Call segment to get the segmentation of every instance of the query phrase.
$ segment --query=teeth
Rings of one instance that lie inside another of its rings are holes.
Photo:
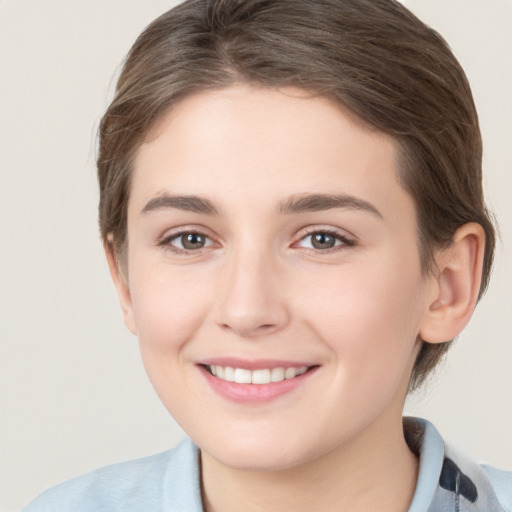
[[[266,384],[271,382],[270,374],[270,370],[268,369],[262,369],[260,370],[256,370],[252,371],[252,377],[251,382],[254,384]]]
[[[294,368],[287,368],[285,372],[285,379],[291,379],[295,377],[296,375],[296,369]]]
[[[231,382],[233,382],[235,379],[235,373],[233,368],[229,367],[225,367],[224,372],[224,380]]]
[[[269,369],[248,370],[240,368],[224,367],[217,365],[212,365],[208,367],[211,373],[218,378],[230,382],[234,382],[242,384],[268,384],[272,382],[280,382],[286,379],[290,379],[303,374],[308,370],[307,366],[297,368],[293,367],[286,368],[280,367]]]
[[[277,367],[279,368],[273,368],[270,373],[270,378],[271,382],[279,382],[285,379],[285,369],[281,367],[282,368]]]
[[[249,370],[237,368],[234,371],[234,382],[242,384],[250,384],[252,380],[251,371]]]

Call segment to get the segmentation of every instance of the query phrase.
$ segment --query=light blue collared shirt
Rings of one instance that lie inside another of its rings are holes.
[[[185,439],[176,448],[157,455],[109,466],[69,481],[45,492],[23,510],[25,512],[203,512],[201,497],[199,450],[190,439]],[[471,462],[445,445],[440,435],[433,425],[427,421],[414,418],[404,418],[404,427],[408,443],[419,457],[419,474],[416,489],[408,512],[512,512],[512,473]]]

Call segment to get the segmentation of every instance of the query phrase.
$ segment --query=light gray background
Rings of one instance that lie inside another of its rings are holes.
[[[176,443],[182,434],[152,391],[139,361],[137,341],[124,329],[99,242],[96,222],[95,133],[100,116],[111,97],[114,74],[134,38],[148,22],[175,3],[162,0],[87,0],[0,0],[0,329],[0,512],[17,509],[48,486],[103,465],[164,450]],[[512,469],[512,340],[508,323],[512,316],[512,2],[508,0],[409,0],[404,3],[446,37],[468,73],[479,109],[485,145],[485,181],[489,204],[500,221],[502,236],[491,288],[477,309],[477,313],[429,389],[410,400],[405,411],[432,419],[447,439],[477,459]]]

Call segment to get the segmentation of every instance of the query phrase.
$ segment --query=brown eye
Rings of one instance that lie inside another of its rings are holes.
[[[332,235],[328,233],[318,232],[320,233],[315,233],[311,235],[311,243],[314,248],[319,249],[328,249],[333,248],[336,244],[336,238]]]
[[[312,249],[320,251],[327,251],[331,249],[339,248],[340,249],[355,246],[354,242],[346,237],[336,232],[322,231],[314,231],[316,232],[311,232],[300,240],[298,245],[303,248]]]
[[[183,231],[183,232],[171,235],[163,239],[160,243],[161,246],[165,246],[171,250],[178,252],[197,251],[210,246],[215,245],[211,238],[204,234],[199,232]]]
[[[206,244],[206,237],[198,233],[187,233],[181,235],[180,239],[182,247],[187,250],[192,250],[199,249],[203,248]]]

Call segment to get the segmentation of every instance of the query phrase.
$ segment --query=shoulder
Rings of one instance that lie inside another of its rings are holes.
[[[158,512],[178,503],[193,512],[200,501],[198,459],[198,451],[191,441],[187,439],[173,449],[156,455],[108,466],[71,480],[45,492],[25,508],[22,512],[94,512],[100,511],[105,512],[121,511],[126,512],[151,511]]]
[[[463,510],[470,512],[488,511],[499,512],[512,512],[512,472],[500,470],[490,466],[478,464],[459,451],[444,443],[439,433],[431,423],[417,418],[406,418],[404,422],[405,431],[411,449],[419,456],[420,464],[416,491],[409,512],[423,511],[428,508],[428,512]]]
[[[505,471],[483,464],[481,466],[493,488],[504,510],[508,512],[512,512],[512,471]]]
[[[460,501],[464,500],[468,510],[482,510],[490,510],[498,512],[512,512],[512,472],[477,463],[467,458],[464,454],[447,446],[443,462],[439,483],[440,490],[453,493]]]

